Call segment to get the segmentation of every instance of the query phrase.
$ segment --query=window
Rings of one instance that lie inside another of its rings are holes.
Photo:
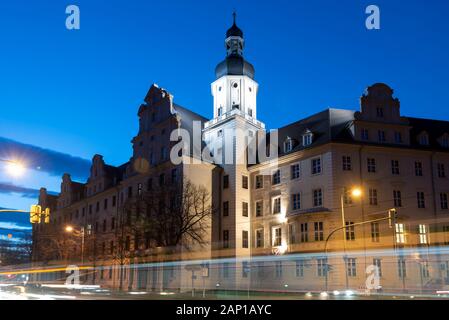
[[[445,168],[444,164],[440,163],[437,164],[438,177],[441,178],[445,178],[446,176],[445,172]]]
[[[343,196],[344,204],[347,205],[351,205],[353,203],[352,199],[351,192],[346,186],[344,189]]]
[[[377,107],[376,110],[376,114],[378,118],[383,118],[384,116],[384,111],[383,107]]]
[[[298,164],[293,164],[295,165],[291,165],[291,178],[292,180],[300,178],[300,165]]]
[[[355,227],[353,222],[351,221],[347,221],[345,222],[346,228],[346,240],[349,241],[355,241]]]
[[[391,166],[392,174],[394,175],[398,175],[400,174],[399,167],[399,161],[397,160],[391,160]]]
[[[115,219],[113,216],[111,219],[111,230],[114,230],[115,228]]]
[[[226,201],[224,202],[223,203],[223,216],[225,217],[229,216],[229,203],[230,202]]]
[[[441,210],[447,210],[448,208],[448,197],[447,193],[440,193],[440,204]]]
[[[367,161],[367,169],[369,173],[375,173],[376,171],[376,160],[373,158],[368,158]]]
[[[176,183],[178,180],[178,171],[175,167],[173,170],[172,168],[171,175],[171,181],[172,183]]]
[[[131,241],[130,236],[127,236],[125,242],[125,250],[128,251],[130,250],[130,245]]]
[[[280,184],[281,180],[280,171],[279,169],[275,171],[272,176],[272,184],[275,185]]]
[[[292,206],[293,210],[299,210],[301,207],[301,198],[300,193],[297,193],[292,195]]]
[[[417,192],[417,200],[418,208],[423,208],[421,209],[425,208],[425,197],[424,192]]]
[[[242,176],[242,188],[244,189],[248,189],[248,176]]]
[[[105,218],[103,221],[102,231],[105,232],[106,232],[107,228],[107,221]]]
[[[397,207],[402,207],[402,198],[401,191],[397,190],[394,190],[393,193],[394,206]]]
[[[302,243],[307,243],[308,241],[308,223],[301,223],[300,228],[300,238]]]
[[[273,214],[277,214],[281,213],[281,198],[279,197],[277,197],[273,199],[273,207],[272,212]]]
[[[444,245],[449,245],[449,225],[447,225],[443,226],[444,243]],[[447,269],[447,270],[449,274],[449,269]]]
[[[429,264],[427,260],[424,260],[420,262],[420,271],[422,278],[429,278],[430,276]]]
[[[110,253],[111,255],[114,254],[114,241],[110,241]]]
[[[399,258],[398,261],[398,276],[401,278],[405,278],[407,276],[406,261],[404,258]]]
[[[369,139],[369,133],[368,129],[362,129],[361,132],[361,139],[365,141],[368,141]]]
[[[222,273],[222,278],[228,278],[229,276],[229,264],[230,263],[226,262],[224,263],[223,263],[221,271]]]
[[[377,269],[377,275],[378,277],[382,277],[382,260],[378,258],[374,258],[373,260],[373,264]]]
[[[296,277],[304,277],[305,265],[305,264],[304,260],[296,260],[295,265],[295,273]]]
[[[105,211],[108,207],[108,199],[104,199],[104,209]]]
[[[294,223],[290,223],[288,226],[288,232],[289,240],[289,244],[295,244],[296,242],[296,225]]]
[[[419,144],[422,145],[428,145],[429,143],[429,138],[427,134],[425,133],[424,133],[420,135],[419,140]]]
[[[352,169],[351,157],[349,156],[343,156],[342,159],[342,167],[343,171],[351,171]]]
[[[255,213],[256,217],[262,217],[263,215],[263,201],[256,201],[255,206]]]
[[[100,202],[97,202],[96,205],[96,212],[99,212],[100,210]]]
[[[423,169],[422,162],[415,162],[415,175],[418,176],[423,176]]]
[[[256,248],[262,248],[264,246],[263,241],[263,229],[259,229],[257,230],[256,231],[255,239],[256,244]]]
[[[275,266],[275,277],[279,279],[280,278],[282,278],[282,261],[276,261]]]
[[[378,198],[377,189],[370,188],[369,191],[369,203],[374,206],[378,205]]]
[[[223,111],[222,107],[219,107],[218,110],[217,115],[218,113],[218,117],[220,117],[222,114],[222,109]]]
[[[115,207],[116,205],[116,196],[113,196],[112,199],[112,207]]]
[[[380,130],[378,132],[378,142],[383,143],[386,141],[386,137],[385,132],[386,131]]]
[[[314,225],[314,229],[315,241],[324,241],[324,235],[323,226],[323,222],[315,222]]]
[[[242,248],[248,248],[249,246],[248,231],[242,231]]]
[[[302,139],[303,141],[303,145],[304,147],[308,146],[312,144],[312,140],[313,136],[311,133],[306,133],[308,134],[303,135]]]
[[[405,229],[404,225],[405,224],[399,223],[395,225],[396,241],[396,243],[400,244],[404,244],[406,239],[405,238]]]
[[[242,202],[242,216],[244,217],[248,217],[248,203],[246,202]]]
[[[256,189],[260,189],[263,188],[263,176],[261,175],[257,175],[255,179],[256,181],[255,183]]]
[[[441,138],[441,146],[445,148],[449,148],[449,138],[447,135]]]
[[[293,142],[289,137],[284,143],[284,152],[287,153],[291,151],[292,151],[293,147]]]
[[[327,270],[327,258],[321,258],[317,259],[317,275],[318,277],[322,277],[326,276]]]
[[[223,177],[223,189],[225,189],[229,188],[229,177],[230,176],[226,175],[224,176]]]
[[[397,131],[394,133],[395,143],[397,143],[399,144],[403,142],[402,137],[402,136],[401,132],[397,132]]]
[[[164,186],[165,184],[165,174],[160,174],[159,179],[159,186]]]
[[[229,248],[229,230],[224,230],[223,233],[223,248]]]
[[[272,238],[273,247],[278,247],[282,245],[282,234],[281,227],[273,227],[272,231],[272,235],[273,239]]]
[[[316,158],[311,160],[312,164],[312,175],[319,174],[320,174],[322,170],[321,167],[321,158]]]
[[[421,224],[418,226],[419,242],[421,244],[427,244],[428,242],[427,234],[428,232],[427,225]]]
[[[376,243],[380,242],[380,227],[378,222],[372,222],[371,225],[371,236],[372,242]]]
[[[346,263],[347,276],[350,277],[356,277],[357,275],[357,270],[356,259],[354,258],[347,258]]]
[[[321,207],[323,204],[322,193],[322,189],[317,189],[313,190],[313,206],[316,207]]]

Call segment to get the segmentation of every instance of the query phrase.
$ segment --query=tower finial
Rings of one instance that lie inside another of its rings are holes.
[[[236,11],[234,8],[233,13],[233,20],[234,26],[236,23],[236,14],[237,16]]]

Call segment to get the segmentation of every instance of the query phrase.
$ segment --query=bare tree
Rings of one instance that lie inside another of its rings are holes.
[[[123,285],[123,266],[136,257],[136,253],[141,249],[163,248],[165,253],[173,252],[182,247],[188,249],[195,245],[203,245],[207,243],[205,235],[210,225],[210,218],[214,210],[212,205],[209,191],[204,186],[198,186],[187,180],[169,185],[164,185],[157,188],[153,188],[127,199],[119,211],[118,224],[116,231],[116,236],[118,243],[115,253],[116,259],[120,265],[120,290]],[[131,239],[135,240],[132,246]]]

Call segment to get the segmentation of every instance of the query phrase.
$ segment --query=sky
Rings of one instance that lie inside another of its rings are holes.
[[[401,115],[448,120],[449,110],[446,95],[449,87],[448,0],[417,1],[387,0],[364,1],[350,0],[335,1],[265,0],[184,0],[172,1],[130,0],[30,1],[16,0],[0,2],[0,158],[20,157],[30,168],[23,177],[12,178],[5,173],[4,164],[0,164],[0,207],[24,209],[36,201],[38,189],[42,186],[53,192],[59,191],[62,173],[69,172],[75,180],[85,181],[92,156],[102,154],[108,164],[119,165],[129,160],[132,152],[130,141],[138,131],[137,111],[151,84],[156,83],[174,95],[175,102],[208,118],[212,117],[212,99],[209,84],[214,81],[214,67],[225,57],[224,40],[226,30],[231,26],[233,9],[237,10],[237,23],[245,35],[245,58],[255,66],[257,80],[260,85],[258,100],[258,117],[270,128],[277,128],[330,107],[358,110],[360,97],[367,86],[379,82],[390,84],[401,101]],[[81,15],[81,30],[66,30],[66,7],[71,4],[79,5]],[[366,6],[376,4],[380,9],[381,30],[366,30]]]

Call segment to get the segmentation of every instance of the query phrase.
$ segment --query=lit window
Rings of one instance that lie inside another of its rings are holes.
[[[396,243],[400,244],[404,244],[406,239],[405,238],[405,229],[404,224],[400,223],[395,225],[396,241]]]
[[[418,227],[419,237],[419,243],[422,244],[426,244],[428,243],[427,234],[427,226],[422,224],[421,223]]]

